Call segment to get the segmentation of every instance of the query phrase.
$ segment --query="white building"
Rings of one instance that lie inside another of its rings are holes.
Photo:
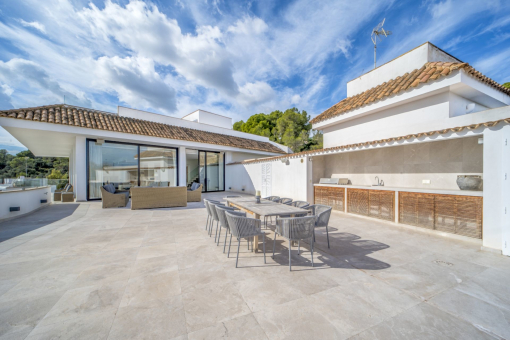
[[[100,188],[103,184],[112,183],[120,190],[135,186],[188,186],[194,181],[202,183],[204,192],[221,191],[225,190],[225,164],[238,161],[285,154],[292,151],[286,147],[273,142],[267,138],[233,130],[231,118],[200,110],[195,111],[181,119],[123,107],[119,107],[117,113],[110,113],[67,105],[60,104],[46,106],[0,111],[0,126],[3,127],[37,156],[70,157],[70,181],[74,188],[75,197],[77,201],[100,199]]]
[[[336,210],[428,229],[454,237],[467,237],[479,239],[483,249],[510,254],[510,125],[510,91],[480,73],[467,64],[429,43],[425,43],[401,56],[347,83],[347,97],[312,120],[313,128],[324,132],[324,149],[274,157],[227,164],[227,173],[237,174],[227,177],[227,186],[237,190],[243,186],[248,193],[261,189],[264,195],[274,195],[330,205]],[[459,190],[457,178],[463,175],[483,177],[483,190]],[[319,178],[347,178],[349,185],[318,185]]]

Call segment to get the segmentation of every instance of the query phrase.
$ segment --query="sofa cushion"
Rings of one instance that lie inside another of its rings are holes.
[[[195,182],[193,182],[191,186],[191,191],[193,191],[197,189],[200,185],[199,183]]]
[[[104,186],[103,186],[106,191],[110,193],[115,193],[115,189],[114,185],[110,183],[111,184],[108,184]]]

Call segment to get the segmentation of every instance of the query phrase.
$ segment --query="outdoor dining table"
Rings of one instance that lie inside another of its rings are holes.
[[[297,214],[308,214],[308,210],[288,205],[274,202],[266,199],[261,199],[259,204],[256,202],[256,198],[252,196],[246,196],[244,197],[225,197],[224,199],[227,203],[227,205],[235,207],[248,213],[253,214],[256,219],[260,219],[261,216],[273,216],[288,215],[293,216]],[[255,236],[253,242],[253,251],[258,253],[258,236]]]

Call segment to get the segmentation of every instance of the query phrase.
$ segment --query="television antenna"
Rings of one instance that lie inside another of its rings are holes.
[[[371,39],[374,44],[374,70],[376,67],[376,59],[377,39],[383,40],[382,39],[392,34],[392,32],[390,31],[384,30],[383,26],[385,22],[385,17],[382,22],[377,25],[373,30],[371,35]]]

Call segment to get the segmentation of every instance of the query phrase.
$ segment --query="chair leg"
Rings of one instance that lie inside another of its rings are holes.
[[[236,264],[236,268],[238,267],[238,263],[239,251],[241,240],[242,239],[238,238],[238,247],[237,251]]]
[[[206,231],[209,223],[209,214],[207,217],[205,229]]]
[[[209,231],[208,232],[210,237],[211,237],[213,224],[214,222],[211,216],[209,227]]]
[[[228,228],[225,234],[224,246],[223,253],[225,253],[226,245],[227,238],[228,234]]]
[[[300,240],[298,240],[298,255],[300,255]]]
[[[310,241],[312,242],[310,242],[311,244],[311,255],[312,267],[314,267],[313,252],[314,243],[313,240],[313,236]]]
[[[289,238],[289,271],[291,271],[291,241]]]
[[[264,259],[264,263],[266,264],[266,260],[265,245],[265,233],[263,236],[262,234],[263,244]]]
[[[229,258],[230,251],[232,239],[232,233],[230,236],[229,247],[228,252],[228,256],[227,257]]]
[[[327,241],[328,243],[328,248],[330,248],[329,236],[328,227],[326,224]]]
[[[219,244],[221,234],[221,230],[222,228],[220,225],[219,230],[219,232],[217,240],[217,247]]]
[[[217,221],[217,223],[215,233],[215,237],[214,241],[216,242],[217,235],[218,233],[219,221]]]
[[[272,259],[274,259],[275,248],[276,240],[276,229],[275,232],[273,246],[273,252]]]

